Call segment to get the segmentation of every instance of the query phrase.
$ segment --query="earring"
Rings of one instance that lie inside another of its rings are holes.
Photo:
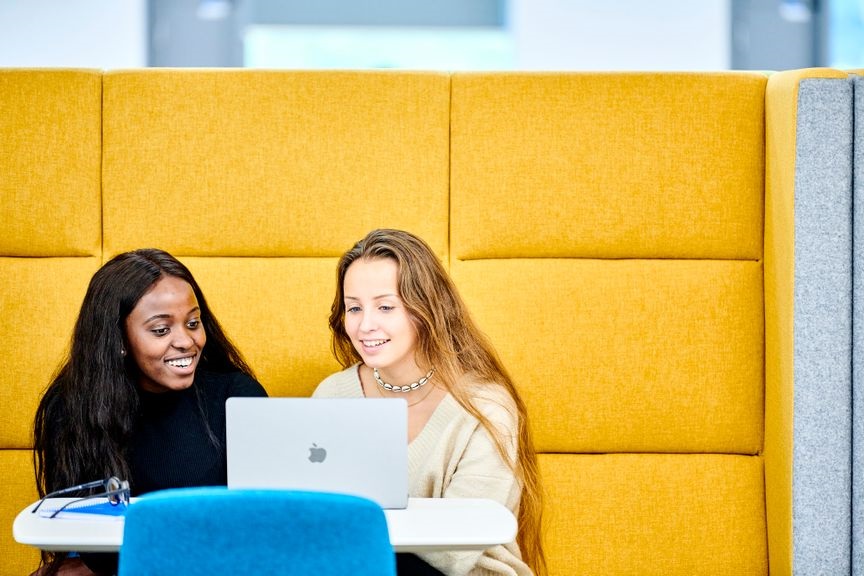
[[[126,352],[125,348],[121,348],[121,349],[120,353],[121,357],[125,357],[127,353]]]

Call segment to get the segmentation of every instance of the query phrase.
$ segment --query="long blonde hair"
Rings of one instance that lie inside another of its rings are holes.
[[[492,436],[504,461],[509,463],[522,486],[522,493],[518,515],[517,541],[524,560],[538,576],[547,573],[541,538],[542,497],[536,455],[529,431],[527,410],[516,388],[489,341],[474,323],[452,280],[430,247],[419,237],[404,231],[380,228],[371,232],[340,258],[337,268],[337,285],[329,319],[332,350],[339,363],[346,368],[362,360],[345,330],[344,279],[349,266],[357,260],[391,259],[397,263],[399,272],[398,291],[417,332],[417,356],[424,364],[435,366],[437,380],[465,409],[479,420]],[[473,404],[469,391],[456,385],[466,373],[478,382],[502,387],[508,392],[516,407],[518,420],[518,440],[516,460],[512,463],[499,432]]]

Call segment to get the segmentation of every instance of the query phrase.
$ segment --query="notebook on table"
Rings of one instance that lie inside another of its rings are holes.
[[[227,484],[229,488],[270,488],[308,490],[353,494],[371,499],[386,509],[406,508],[408,499],[407,458],[407,403],[403,399],[246,398],[234,397],[226,401]]]

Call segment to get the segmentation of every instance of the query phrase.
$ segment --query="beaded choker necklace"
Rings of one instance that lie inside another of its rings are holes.
[[[424,376],[417,381],[403,386],[395,385],[385,382],[381,378],[377,368],[373,368],[373,376],[378,385],[386,391],[406,393],[418,389],[426,384],[429,380],[434,372],[434,368],[430,369],[425,376]]]
[[[422,397],[415,401],[407,404],[408,408],[412,407],[421,403],[427,399],[435,389],[434,384]],[[387,398],[383,393],[381,387],[376,387],[375,389],[382,398]]]

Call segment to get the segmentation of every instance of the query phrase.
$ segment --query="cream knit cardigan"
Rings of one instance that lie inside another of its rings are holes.
[[[423,429],[409,445],[408,463],[409,473],[409,496],[416,497],[489,498],[499,502],[517,514],[521,492],[521,487],[513,472],[500,456],[488,431],[449,394],[440,403]],[[533,573],[523,561],[516,541],[479,551],[430,552],[417,555],[448,576],[470,576],[493,575],[529,576]],[[515,457],[517,421],[515,406],[505,389],[494,386],[484,386],[462,382],[473,388],[474,404],[502,434],[511,458]],[[358,374],[358,364],[325,378],[314,392],[313,397],[351,398],[364,396]]]

